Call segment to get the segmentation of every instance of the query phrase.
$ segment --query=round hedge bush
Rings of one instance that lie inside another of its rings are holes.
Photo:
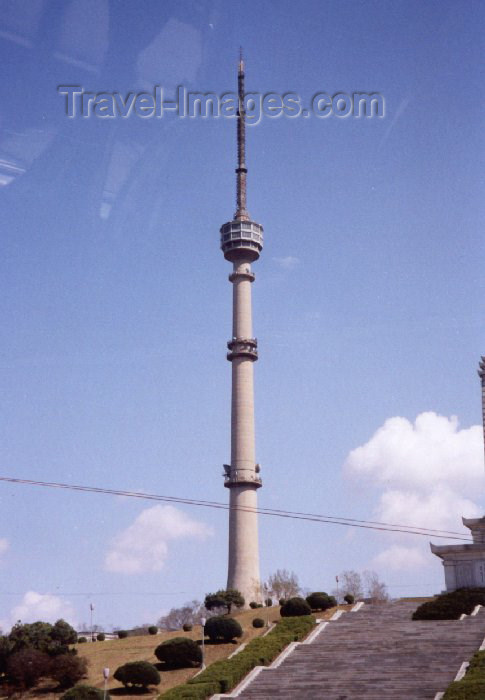
[[[202,661],[202,653],[200,647],[195,641],[185,637],[177,637],[162,642],[155,650],[155,654],[159,661],[163,662],[170,668],[184,668],[198,666]]]
[[[78,638],[78,642],[79,644],[84,643],[85,643],[87,642],[87,638],[84,636],[82,636]]]
[[[279,605],[282,606],[286,603],[286,599],[284,598],[280,598],[279,601]]]
[[[243,633],[241,626],[237,620],[223,616],[215,616],[207,620],[204,629],[204,633],[213,641],[221,639],[228,643],[236,637],[241,637]]]
[[[103,633],[99,633],[96,638],[98,642],[99,641],[105,641],[105,634]]]
[[[311,613],[311,609],[307,602],[303,598],[299,597],[292,597],[284,603],[285,604],[281,607],[280,614],[283,617],[288,617],[310,615]]]
[[[157,635],[158,631],[158,627],[153,625],[149,627],[148,628],[148,633],[151,635]]]
[[[256,609],[258,607],[258,603],[256,601],[252,601],[249,603],[249,607],[252,609]]]
[[[125,630],[119,630],[117,633],[119,639],[123,639],[128,637],[128,632]]]
[[[273,605],[273,601],[272,598],[268,598],[265,600],[265,604],[267,607],[271,607]]]
[[[328,609],[337,605],[336,599],[324,592],[314,592],[307,596],[306,601],[312,610],[324,610]]]
[[[187,632],[192,631],[193,627],[193,625],[189,623],[184,623],[182,627],[183,631]]]
[[[355,598],[353,594],[352,594],[349,593],[344,596],[344,600],[348,605],[354,604],[355,600]]]
[[[412,620],[437,620],[458,619],[462,613],[469,615],[477,604],[485,605],[485,588],[462,588],[449,593],[441,594],[431,601],[421,604],[413,614]]]
[[[252,626],[255,628],[260,628],[264,627],[264,620],[261,618],[254,618],[252,621]]]
[[[104,697],[103,690],[84,684],[79,684],[69,690],[61,696],[60,700],[103,700]],[[110,697],[108,693],[105,698],[109,700]]]
[[[114,679],[120,682],[126,687],[130,686],[140,687],[145,689],[150,685],[158,685],[161,680],[160,675],[155,666],[145,661],[133,661],[125,664],[117,668],[113,675]]]

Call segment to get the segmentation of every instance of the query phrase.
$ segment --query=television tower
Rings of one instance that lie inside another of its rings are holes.
[[[228,277],[233,286],[233,315],[232,338],[227,344],[228,349],[227,358],[232,364],[231,439],[231,463],[224,466],[224,484],[230,491],[228,576],[227,587],[239,590],[245,598],[246,604],[261,597],[260,588],[257,502],[257,491],[262,485],[259,466],[255,460],[253,364],[258,358],[257,343],[252,331],[251,286],[255,278],[250,264],[258,259],[263,246],[263,227],[250,219],[246,206],[245,120],[244,93],[244,62],[241,52],[238,69],[238,87],[239,107],[237,115],[237,187],[236,210],[233,220],[222,225],[220,232],[221,247],[225,258],[233,264],[233,271]]]

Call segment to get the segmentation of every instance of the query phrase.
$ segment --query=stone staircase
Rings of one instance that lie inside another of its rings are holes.
[[[381,605],[366,605],[358,611],[345,613],[337,620],[330,622],[310,644],[301,644],[276,668],[263,669],[243,690],[222,697],[237,697],[243,700],[269,700],[274,697],[283,700],[433,700],[439,691],[444,691],[456,675],[463,661],[467,661],[480,646],[485,636],[485,609],[481,608],[476,616],[470,616],[461,621],[411,621],[411,615],[417,606],[415,602],[400,601]]]

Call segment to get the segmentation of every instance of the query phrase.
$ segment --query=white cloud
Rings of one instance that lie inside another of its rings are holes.
[[[297,257],[291,256],[287,256],[285,257],[273,257],[273,261],[283,269],[293,269],[300,264],[301,260]]]
[[[443,482],[438,482],[424,492],[395,490],[391,489],[387,490],[381,495],[377,511],[379,519],[386,522],[424,527],[455,532],[464,531],[461,524],[461,517],[476,517],[481,515],[480,509],[474,502],[458,493]]]
[[[443,482],[460,490],[465,489],[470,496],[482,489],[483,477],[483,452],[482,429],[479,425],[459,430],[457,417],[448,418],[432,412],[426,412],[417,416],[414,424],[402,417],[389,418],[376,432],[367,443],[351,452],[346,460],[345,467],[347,472],[369,477],[376,483],[386,483],[398,487],[429,488],[434,484]]]
[[[5,538],[0,538],[0,556],[6,552],[7,551],[9,547],[9,543],[7,539]]]
[[[376,568],[384,568],[393,571],[399,571],[420,568],[429,562],[419,547],[411,547],[396,545],[392,546],[381,552],[372,560],[371,565]]]
[[[461,517],[475,517],[482,514],[474,498],[483,491],[483,448],[482,427],[477,425],[460,430],[457,418],[441,416],[431,411],[419,414],[414,423],[402,417],[394,417],[387,420],[366,443],[350,452],[344,465],[344,471],[347,476],[380,491],[373,515],[382,522],[471,534],[461,525]],[[392,570],[417,569],[429,562],[428,542],[434,537],[416,539],[416,546],[408,546],[409,535],[396,533],[392,536],[394,543],[375,557],[371,565]]]
[[[60,597],[49,594],[43,594],[32,591],[28,591],[24,596],[20,604],[12,609],[10,614],[11,624],[19,620],[25,623],[34,622],[39,620],[52,623],[61,618],[74,625],[76,624],[76,616],[73,608],[71,604]]]
[[[131,525],[115,537],[105,559],[105,568],[109,571],[120,573],[131,574],[160,571],[163,567],[168,554],[168,541],[183,538],[191,538],[204,539],[212,534],[212,529],[205,524],[191,519],[186,514],[172,506],[164,506],[159,505],[143,510]]]

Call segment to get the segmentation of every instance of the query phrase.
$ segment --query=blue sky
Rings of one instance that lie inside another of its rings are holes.
[[[483,325],[483,88],[479,69],[483,54],[484,6],[477,2],[311,2],[263,1],[137,2],[4,2],[0,16],[0,54],[3,70],[0,109],[0,197],[3,216],[1,267],[0,475],[227,501],[221,473],[230,451],[230,368],[224,346],[232,330],[229,267],[219,249],[218,228],[234,214],[235,123],[228,119],[67,118],[57,85],[79,85],[91,92],[140,91],[155,86],[221,93],[235,90],[238,47],[244,46],[248,91],[299,94],[304,102],[317,92],[380,92],[387,103],[384,119],[266,118],[248,130],[248,211],[265,227],[265,249],[255,267],[254,324],[261,357],[255,368],[257,451],[264,482],[261,506],[456,530],[461,515],[483,513],[483,457],[478,361],[485,348]],[[226,584],[227,512],[178,505],[175,511],[143,501],[3,484],[0,488],[0,619],[5,630],[14,620],[64,615],[76,623],[88,622],[91,601],[98,625],[123,627],[157,620],[165,610]],[[280,568],[294,569],[305,588],[329,590],[340,571],[376,569],[394,595],[431,593],[443,588],[442,565],[428,553],[428,540],[264,517],[259,521],[262,577]]]

